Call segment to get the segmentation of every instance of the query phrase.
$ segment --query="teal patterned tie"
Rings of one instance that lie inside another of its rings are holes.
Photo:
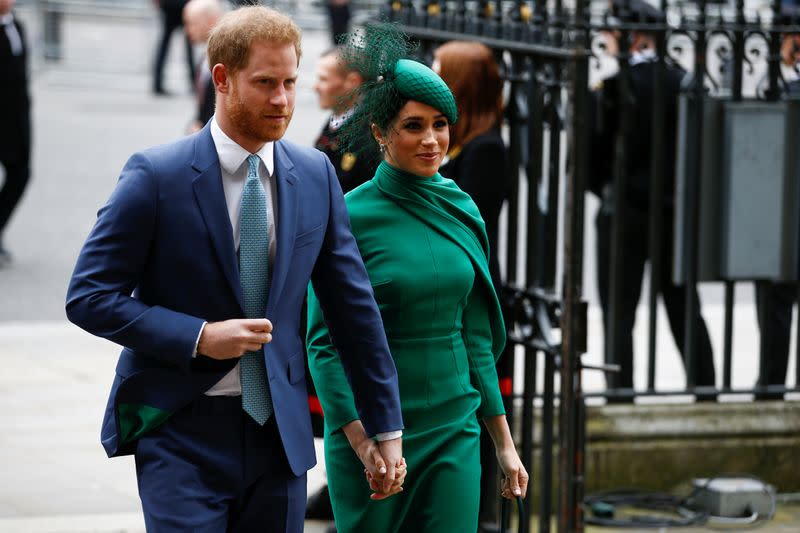
[[[258,176],[259,156],[250,154],[247,159],[248,171],[241,202],[240,223],[240,242],[239,255],[240,277],[244,299],[244,308],[247,318],[264,318],[269,287],[268,269],[269,249],[269,222],[267,208],[266,193]],[[244,354],[240,361],[240,374],[243,408],[259,425],[264,425],[273,412],[271,398],[266,374],[263,350]]]

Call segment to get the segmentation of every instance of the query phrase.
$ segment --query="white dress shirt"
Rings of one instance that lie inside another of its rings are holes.
[[[629,60],[629,65],[634,66],[643,63],[655,62],[658,58],[658,57],[654,49],[649,48],[645,48],[633,52]]]
[[[247,175],[248,167],[246,160],[250,153],[235,142],[222,131],[214,117],[209,128],[219,157],[223,188],[233,233],[234,245],[238,251],[240,236],[240,220],[241,200]],[[259,176],[266,194],[269,225],[269,263],[274,264],[276,244],[276,215],[277,203],[273,200],[277,194],[274,176],[274,142],[268,142],[257,154],[261,160],[258,169]],[[234,368],[205,393],[210,396],[241,396],[241,387],[239,371],[239,362]]]

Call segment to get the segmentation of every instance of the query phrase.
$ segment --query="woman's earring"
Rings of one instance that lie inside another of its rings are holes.
[[[381,143],[379,143],[379,150],[382,155],[385,151],[385,144]]]

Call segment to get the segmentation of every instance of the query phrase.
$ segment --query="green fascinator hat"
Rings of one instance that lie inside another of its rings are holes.
[[[428,66],[409,58],[414,53],[415,47],[397,25],[390,23],[377,23],[369,25],[362,30],[346,35],[341,44],[340,60],[351,70],[361,73],[365,82],[346,98],[357,103],[351,116],[342,127],[338,136],[340,151],[355,153],[376,159],[380,157],[377,144],[372,136],[371,125],[375,124],[380,130],[386,130],[397,116],[401,108],[411,99],[430,106],[444,114],[452,125],[458,118],[456,102],[447,84]]]
[[[401,96],[408,100],[415,100],[430,106],[442,112],[453,125],[458,119],[456,103],[452,93],[440,76],[424,64],[408,59],[398,59],[393,72],[397,89]]]

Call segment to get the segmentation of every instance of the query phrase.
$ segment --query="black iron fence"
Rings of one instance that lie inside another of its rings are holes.
[[[799,88],[800,10],[796,4],[765,3],[657,2],[643,6],[638,0],[590,1],[428,1],[396,0],[385,5],[381,17],[401,23],[407,33],[420,43],[419,58],[429,61],[436,46],[448,40],[477,40],[493,49],[507,83],[506,132],[511,165],[504,256],[510,340],[505,363],[518,368],[515,404],[521,411],[520,438],[524,461],[540,485],[538,508],[540,531],[550,531],[550,516],[557,514],[559,531],[582,531],[584,412],[583,370],[606,371],[608,387],[591,394],[612,401],[632,401],[636,396],[685,395],[713,402],[720,393],[778,397],[798,387],[785,387],[792,305],[798,298],[798,252],[800,236],[800,102],[790,95]],[[733,321],[736,284],[743,282],[759,284],[758,305],[762,335],[758,381],[751,387],[732,386]],[[604,319],[604,343],[587,347],[588,307],[583,291],[585,202],[589,189],[599,197],[597,279]],[[685,367],[685,388],[657,389],[657,303],[662,297]],[[645,387],[633,387],[631,332],[645,265],[649,264],[647,377]],[[697,294],[698,283],[714,281],[724,285],[724,319],[710,326],[723,330],[722,371],[715,369]],[[588,350],[605,353],[604,364],[590,365],[582,358]],[[534,443],[534,405],[541,407],[540,442]],[[540,465],[532,465],[535,446],[541,451]],[[773,343],[767,328],[786,342]]]

